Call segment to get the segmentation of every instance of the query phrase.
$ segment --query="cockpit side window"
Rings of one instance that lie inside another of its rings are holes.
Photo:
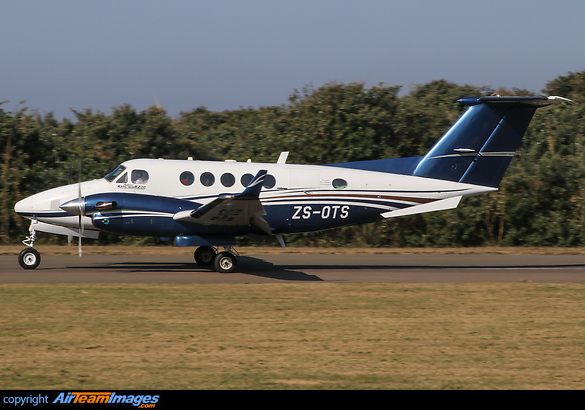
[[[143,170],[133,170],[131,174],[131,182],[135,184],[144,184],[148,182],[149,178],[147,171]]]
[[[118,183],[127,183],[128,175],[129,174],[125,173],[115,182]]]
[[[107,175],[105,177],[106,180],[110,182],[111,182],[121,174],[127,168],[123,165],[120,165],[112,171]]]

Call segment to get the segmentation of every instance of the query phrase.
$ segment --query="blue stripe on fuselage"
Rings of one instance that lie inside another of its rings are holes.
[[[266,214],[264,218],[272,228],[273,233],[294,233],[315,231],[329,229],[341,226],[370,222],[381,219],[380,213],[384,211],[379,208],[368,206],[306,203],[297,205],[268,205],[264,207]],[[173,237],[183,235],[231,234],[235,236],[242,236],[253,232],[249,226],[236,227],[232,226],[211,226],[187,222],[173,221],[172,214],[128,212],[114,212],[94,214],[93,223],[96,228],[110,233],[143,236]]]

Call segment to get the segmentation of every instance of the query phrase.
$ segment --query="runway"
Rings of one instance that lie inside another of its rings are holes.
[[[194,283],[275,283],[298,282],[389,283],[469,283],[490,282],[585,283],[585,255],[528,255],[468,254],[464,255],[402,254],[277,254],[273,255],[245,255],[240,258],[238,272],[230,274],[220,274],[197,266],[190,255],[88,255],[81,258],[76,255],[43,255],[40,267],[35,270],[24,270],[19,266],[16,255],[0,255],[0,284],[35,283],[163,283],[173,284]]]

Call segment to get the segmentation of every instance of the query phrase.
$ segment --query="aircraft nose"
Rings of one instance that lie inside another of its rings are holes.
[[[33,212],[33,208],[34,202],[33,197],[28,197],[16,203],[14,209],[16,213],[23,216],[32,214]]]
[[[77,198],[72,200],[71,200],[64,203],[60,205],[60,209],[61,209],[72,214],[81,216],[85,214],[85,199],[83,198]]]

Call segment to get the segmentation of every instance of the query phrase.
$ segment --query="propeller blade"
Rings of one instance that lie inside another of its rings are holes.
[[[81,196],[81,160],[79,157],[78,162],[78,198],[81,198],[82,194]]]
[[[78,198],[80,201],[80,208],[79,217],[78,244],[78,249],[79,257],[83,256],[82,255],[82,237],[83,231],[82,216],[84,212],[84,209],[81,209],[82,192],[81,191],[81,160],[79,157],[78,162]]]
[[[79,223],[80,229],[78,233],[79,234],[78,239],[78,252],[80,258],[82,255],[82,234],[81,230],[82,226],[81,220],[82,216],[80,214],[79,219]]]

